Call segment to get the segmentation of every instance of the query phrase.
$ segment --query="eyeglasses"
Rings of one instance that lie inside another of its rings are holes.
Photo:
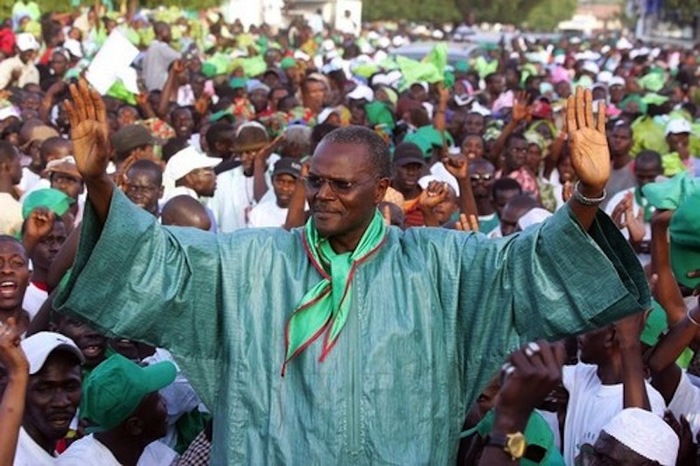
[[[357,186],[360,186],[376,180],[376,177],[362,182],[354,182],[321,177],[317,175],[310,174],[306,176],[305,181],[306,188],[311,191],[319,191],[326,182],[334,193],[338,194],[347,193]]]
[[[489,181],[495,177],[491,174],[481,174],[475,173],[477,174],[471,174],[469,178],[473,181],[481,181],[481,180],[485,181]]]

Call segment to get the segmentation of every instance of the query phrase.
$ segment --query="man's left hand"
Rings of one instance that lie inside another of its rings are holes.
[[[592,92],[578,87],[575,95],[568,98],[566,111],[567,115],[567,124],[571,146],[571,161],[575,172],[581,183],[582,194],[592,197],[599,196],[604,189],[610,176],[610,156],[606,136],[605,125],[606,105],[601,102],[598,107],[598,120],[594,118],[592,102]]]

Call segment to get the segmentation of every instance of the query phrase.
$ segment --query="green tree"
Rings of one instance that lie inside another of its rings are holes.
[[[538,31],[551,31],[555,29],[558,24],[562,21],[570,19],[573,15],[577,6],[578,0],[543,0],[531,9],[527,16],[523,25],[529,30]]]
[[[363,5],[363,19],[370,21],[383,20],[402,20],[436,22],[449,22],[459,19],[460,15],[454,0],[433,0],[429,1],[421,0],[364,0]]]
[[[535,7],[543,2],[543,0],[456,0],[456,4],[459,10],[464,14],[473,12],[476,16],[477,22],[491,22],[508,23],[517,25],[521,25]]]
[[[696,15],[700,14],[700,0],[665,0],[663,6],[667,10],[678,10],[680,14],[688,18],[692,18],[695,14]]]

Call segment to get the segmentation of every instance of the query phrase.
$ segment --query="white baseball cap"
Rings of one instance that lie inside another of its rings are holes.
[[[597,76],[600,72],[600,68],[599,67],[595,62],[591,61],[585,61],[582,67],[582,70],[586,71],[593,74]]]
[[[318,125],[326,122],[329,117],[333,114],[339,114],[339,110],[337,108],[331,107],[327,107],[322,110],[319,114],[317,118]]]
[[[347,94],[348,99],[357,100],[361,100],[363,99],[369,101],[367,102],[372,102],[374,99],[374,93],[372,89],[366,85],[358,84],[353,91]]]
[[[65,40],[63,47],[72,55],[78,58],[83,58],[83,54],[82,47],[79,41],[70,38]]]
[[[184,177],[189,173],[195,170],[203,168],[211,168],[221,163],[222,159],[210,157],[191,146],[188,146],[171,157],[167,163],[165,171],[173,180],[177,181]]]
[[[610,87],[617,86],[621,86],[625,87],[626,85],[625,79],[619,76],[613,76],[608,83],[609,88]]]
[[[84,356],[73,340],[61,334],[53,332],[39,332],[21,341],[21,347],[29,363],[29,371],[30,375],[35,374],[41,370],[50,354],[58,350],[63,350],[73,354],[78,358],[81,364],[85,361]]]
[[[21,33],[16,36],[16,45],[20,52],[25,52],[29,50],[37,50],[41,47],[37,40],[32,34],[28,33]]]
[[[666,137],[670,134],[678,134],[691,133],[692,129],[691,124],[686,120],[682,118],[676,118],[669,121],[666,126]]]

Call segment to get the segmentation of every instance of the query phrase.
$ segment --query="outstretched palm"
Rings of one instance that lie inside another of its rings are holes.
[[[78,169],[84,179],[96,178],[105,174],[109,159],[109,131],[107,122],[105,105],[100,96],[95,90],[89,89],[86,80],[81,80],[77,85],[71,84],[69,88],[71,95],[71,100],[65,102],[65,107],[68,114],[71,129],[70,133],[74,148],[74,153]]]
[[[607,183],[610,175],[610,158],[605,129],[605,106],[602,102],[598,108],[598,121],[594,120],[592,101],[592,95],[590,90],[584,90],[578,87],[575,96],[569,96],[567,103],[567,124],[571,146],[571,162],[580,182],[587,187],[602,191]]]

